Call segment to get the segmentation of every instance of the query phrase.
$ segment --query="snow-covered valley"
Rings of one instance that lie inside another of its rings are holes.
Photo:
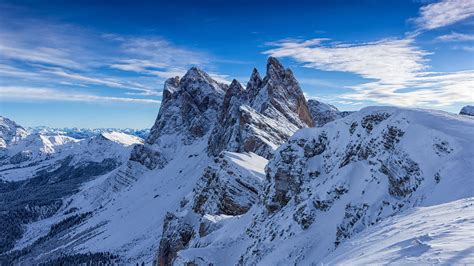
[[[307,101],[299,84],[290,69],[285,69],[276,58],[269,58],[265,76],[254,69],[245,88],[235,79],[230,85],[219,83],[199,68],[192,68],[182,77],[171,78],[165,84],[162,103],[155,123],[145,139],[122,132],[106,131],[79,139],[52,129],[30,132],[12,121],[2,117],[0,145],[0,262],[5,265],[104,263],[162,265],[220,265],[419,264],[474,264],[474,118],[466,112],[455,114],[439,111],[381,106],[365,108],[356,112],[341,112],[336,107],[313,100]]]

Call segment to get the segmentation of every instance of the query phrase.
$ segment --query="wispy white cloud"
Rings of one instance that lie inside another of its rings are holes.
[[[343,99],[362,101],[370,100],[382,104],[386,104],[404,106],[436,107],[448,106],[454,103],[469,103],[474,101],[474,70],[462,71],[447,73],[431,72],[423,72],[413,79],[408,80],[402,84],[386,84],[379,82],[370,82],[351,87],[356,92],[343,94],[338,96]]]
[[[41,63],[45,64],[61,66],[69,68],[80,68],[80,64],[72,60],[67,58],[67,54],[65,51],[53,48],[46,47],[30,48],[17,48],[9,46],[4,43],[0,43],[0,50],[1,58],[11,59],[21,61],[32,63]]]
[[[121,102],[126,103],[149,104],[160,104],[159,100],[150,99],[132,98],[120,97],[102,96],[89,94],[70,92],[49,88],[6,86],[1,86],[0,89],[0,97],[4,100],[12,99],[15,100],[31,100],[54,101],[93,102]]]
[[[413,40],[409,39],[387,39],[375,42],[355,44],[341,44],[324,46],[320,39],[303,41],[298,40],[290,41],[283,41],[272,43],[278,47],[263,52],[276,57],[289,57],[303,64],[304,67],[315,68],[328,71],[338,71],[355,73],[365,78],[372,79],[377,79],[387,83],[399,83],[415,77],[418,72],[427,68],[423,63],[427,60],[423,57],[428,53],[413,45]]]
[[[342,71],[356,74],[371,81],[353,86],[347,86],[354,92],[337,95],[339,99],[354,101],[372,101],[383,104],[389,104],[409,106],[444,106],[461,102],[473,102],[472,90],[474,92],[474,71],[464,71],[449,73],[443,73],[427,72],[428,66],[425,57],[429,53],[418,48],[411,39],[386,39],[376,42],[368,43],[327,45],[323,42],[317,41],[286,40],[272,43],[277,47],[263,52],[276,57],[289,57],[299,62],[305,67],[314,68],[329,71]]]
[[[474,34],[466,34],[454,32],[452,32],[452,33],[440,36],[436,38],[437,41],[450,42],[457,42],[474,41]]]
[[[64,69],[58,68],[46,68],[40,71],[42,72],[52,74],[61,77],[70,79],[84,82],[89,84],[93,84],[104,85],[109,87],[122,88],[130,88],[130,86],[128,86],[117,81],[109,78],[97,78],[75,73],[65,71]]]
[[[420,17],[413,19],[417,26],[421,30],[430,30],[450,25],[459,22],[468,18],[474,16],[474,1],[470,0],[442,0],[442,1],[424,6],[420,8]]]

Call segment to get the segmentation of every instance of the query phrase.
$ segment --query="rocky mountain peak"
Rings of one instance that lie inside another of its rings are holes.
[[[228,88],[227,93],[225,94],[229,94],[234,95],[240,93],[244,91],[244,89],[240,83],[240,82],[235,79],[233,79],[233,80]],[[230,90],[230,94],[229,92]]]
[[[275,78],[282,79],[285,77],[285,73],[286,73],[284,66],[279,62],[279,60],[274,57],[269,57],[267,61],[267,67],[266,65],[267,71],[267,77],[271,77]]]
[[[196,79],[200,78],[207,79],[211,79],[211,77],[204,71],[197,67],[194,66],[190,68],[183,77],[183,79],[188,79],[192,78]]]
[[[252,85],[254,84],[259,86],[259,85],[262,81],[261,77],[257,69],[255,68],[254,67],[248,84],[252,84]]]
[[[164,91],[163,100],[156,120],[144,145],[137,145],[132,152],[130,160],[138,162],[151,169],[158,167],[163,167],[168,161],[172,159],[172,155],[183,145],[188,145],[193,143],[197,140],[202,139],[208,134],[217,123],[218,118],[226,92],[227,86],[217,82],[210,77],[206,72],[196,67],[191,67],[181,79],[177,78],[173,78],[166,81]],[[234,88],[238,85],[234,84]]]
[[[314,123],[308,108],[307,103],[302,90],[299,84],[295,78],[291,70],[286,70],[280,62],[276,58],[270,57],[267,63],[267,73],[262,83],[261,88],[256,98],[252,103],[252,107],[258,111],[264,113],[275,113],[274,108],[280,113],[291,123],[300,128],[305,127],[310,127],[314,125]]]
[[[238,152],[253,152],[265,158],[270,158],[275,148],[286,140],[297,130],[304,127],[312,126],[313,122],[303,93],[291,71],[286,70],[276,58],[269,57],[267,67],[267,74],[262,81],[258,71],[254,68],[245,91],[238,82],[234,80],[227,91],[220,116],[219,123],[214,130],[212,136],[208,142],[210,154],[215,156],[224,150]]]
[[[255,68],[254,68],[251,75],[246,88],[246,93],[247,101],[251,103],[256,97],[259,92],[260,88],[262,88],[262,79],[257,69]]]

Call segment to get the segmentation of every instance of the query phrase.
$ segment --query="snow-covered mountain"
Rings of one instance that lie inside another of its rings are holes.
[[[255,68],[245,89],[235,79],[230,85],[220,84],[199,68],[192,68],[182,77],[166,80],[161,106],[156,121],[145,141],[120,133],[103,134],[84,140],[51,140],[50,157],[42,154],[14,167],[1,170],[0,197],[0,223],[5,230],[0,233],[0,262],[7,264],[61,263],[65,264],[96,263],[179,265],[236,265],[347,263],[348,256],[357,256],[357,263],[433,263],[470,263],[473,257],[469,235],[472,229],[473,197],[474,120],[470,117],[428,110],[387,107],[370,107],[348,115],[327,104],[306,100],[291,70],[285,68],[274,58],[269,58],[263,79]],[[445,241],[463,241],[458,245],[448,245]],[[378,252],[382,248],[387,256],[382,259]],[[41,139],[39,147],[50,147]],[[17,195],[29,195],[21,201]],[[424,219],[428,224],[419,225]]]
[[[0,116],[0,149],[3,149],[27,136],[28,133],[24,128],[17,124],[13,121],[7,118]]]
[[[33,134],[50,135],[61,135],[77,139],[83,139],[88,138],[99,135],[103,133],[119,132],[139,137],[145,140],[149,134],[150,129],[139,129],[141,130],[127,128],[123,129],[117,128],[54,128],[41,126],[39,127],[33,127],[27,128],[28,132]]]

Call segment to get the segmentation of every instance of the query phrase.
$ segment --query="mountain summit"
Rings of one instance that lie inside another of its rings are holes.
[[[221,112],[218,123],[209,142],[209,151],[211,155],[217,155],[224,150],[238,152],[253,152],[263,157],[270,158],[277,147],[284,142],[298,129],[312,126],[314,123],[308,108],[308,104],[298,83],[289,69],[286,70],[276,58],[270,57],[267,63],[267,72],[265,78],[261,79],[258,72],[255,68],[244,91],[238,82],[234,80],[231,85],[232,90],[228,91],[226,95],[225,107]]]

